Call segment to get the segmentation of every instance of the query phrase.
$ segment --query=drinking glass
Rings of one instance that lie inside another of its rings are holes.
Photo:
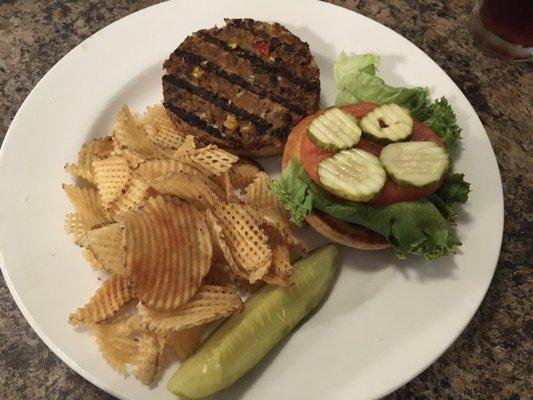
[[[517,60],[525,60],[532,59],[533,55],[533,0],[478,0],[475,5],[470,20],[469,29],[475,41],[482,47],[501,57]]]

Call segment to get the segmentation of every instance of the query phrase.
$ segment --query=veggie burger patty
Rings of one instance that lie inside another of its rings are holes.
[[[318,109],[320,88],[319,71],[307,44],[278,23],[272,24],[251,19],[226,19],[226,26],[199,30],[186,38],[164,63],[166,73],[163,77],[164,104],[175,125],[188,134],[194,135],[200,142],[216,144],[223,148],[239,152],[258,151],[268,147],[272,149],[269,154],[280,153],[291,129],[297,122]]]

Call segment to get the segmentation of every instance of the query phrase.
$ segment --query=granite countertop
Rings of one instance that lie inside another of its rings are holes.
[[[473,1],[463,0],[446,1],[428,0],[361,0],[331,1],[370,17],[390,27],[419,46],[448,73],[470,100],[485,126],[495,151],[502,175],[506,207],[504,239],[498,267],[486,298],[467,329],[446,353],[421,375],[388,397],[388,400],[411,399],[529,399],[533,392],[531,362],[533,325],[531,303],[533,297],[532,248],[527,236],[532,236],[532,214],[531,205],[533,168],[529,154],[531,149],[533,76],[531,63],[515,63],[494,58],[474,46],[466,27]],[[0,143],[17,110],[31,89],[58,60],[82,40],[115,20],[157,2],[152,0],[62,1],[2,0],[0,7]],[[0,276],[0,399],[113,399],[72,371],[47,348],[32,330],[15,305],[4,282]]]

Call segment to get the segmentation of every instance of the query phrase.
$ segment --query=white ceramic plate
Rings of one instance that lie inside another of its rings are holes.
[[[85,264],[77,247],[63,231],[64,214],[71,208],[60,188],[69,179],[62,169],[66,161],[74,161],[78,149],[88,138],[107,134],[118,108],[125,103],[139,111],[161,99],[162,60],[192,31],[222,23],[223,17],[246,17],[282,23],[309,44],[321,71],[323,105],[332,104],[335,94],[332,76],[332,61],[339,51],[376,52],[383,56],[379,74],[394,85],[428,85],[433,96],[447,96],[458,115],[464,138],[455,167],[471,180],[473,191],[459,223],[458,234],[463,245],[457,255],[429,263],[412,258],[399,263],[390,252],[344,251],[340,276],[329,299],[316,314],[266,357],[254,370],[217,399],[368,399],[380,397],[399,387],[428,367],[457,337],[470,320],[484,296],[496,266],[502,236],[503,208],[501,181],[493,151],[479,118],[457,86],[428,56],[404,38],[385,27],[358,14],[325,3],[302,1],[172,1],[142,10],[108,26],[80,44],[52,68],[30,94],[15,117],[3,145],[0,161],[0,242],[2,270],[15,301],[35,331],[62,360],[92,383],[122,399],[173,399],[164,386],[175,367],[167,368],[157,384],[149,388],[132,379],[119,376],[104,362],[88,332],[74,329],[66,323],[67,315],[88,298],[99,284],[96,273]],[[323,240],[308,232],[309,244],[320,244]],[[267,160],[272,167],[280,160]]]

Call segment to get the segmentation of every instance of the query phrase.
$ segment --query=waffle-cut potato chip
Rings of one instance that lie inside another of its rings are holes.
[[[82,251],[82,255],[85,260],[89,263],[91,267],[101,270],[105,270],[104,266],[103,265],[96,257],[92,251],[88,249],[83,249]]]
[[[136,176],[161,193],[172,194],[186,200],[198,200],[198,195],[203,195],[204,199],[204,203],[210,204],[214,201],[217,202],[225,197],[224,189],[214,180],[195,167],[186,163],[170,159],[154,159],[141,163],[135,172]],[[185,178],[188,183],[193,183],[195,187],[194,193],[187,193],[187,188],[181,184]],[[175,181],[169,178],[169,174],[177,174]],[[213,199],[213,193],[217,197]],[[207,191],[207,197],[205,196]]]
[[[130,111],[127,106],[123,106],[117,115],[112,137],[118,152],[129,150],[130,153],[126,152],[124,154],[130,157],[137,155],[144,160],[153,158],[165,154],[163,150],[154,145],[147,136],[140,126],[140,123]]]
[[[95,157],[104,157],[110,155],[113,150],[113,144],[110,137],[91,139],[90,141],[82,145],[82,147],[78,154],[78,161],[74,164],[67,163],[65,166],[65,171],[77,177],[82,178],[94,184],[94,172],[92,168],[92,162]]]
[[[138,341],[138,351],[134,363],[135,367],[132,372],[134,376],[144,384],[148,385],[152,383],[157,372],[160,359],[160,349],[158,337],[153,333],[144,331],[140,333],[137,339]]]
[[[125,212],[136,209],[141,205],[148,196],[149,186],[141,180],[133,177],[130,181],[125,193],[114,202],[107,211],[111,219],[117,220],[120,215]]]
[[[254,178],[252,182],[244,189],[243,197],[246,204],[248,204],[261,213],[262,210],[273,210],[283,217],[283,219],[288,220],[287,213],[279,201],[268,188],[268,185],[271,181],[270,177],[264,172],[259,172]]]
[[[182,145],[185,140],[185,135],[177,129],[172,121],[169,117],[162,103],[159,103],[151,107],[148,107],[146,112],[141,121],[144,130],[149,140],[156,146],[163,148],[176,150]]]
[[[142,156],[136,152],[127,148],[120,148],[116,147],[112,154],[112,155],[116,155],[121,156],[127,159],[132,168],[137,168],[138,165],[146,160],[147,159],[143,156]]]
[[[176,150],[172,157],[176,160],[183,162],[190,162],[190,157],[196,149],[196,144],[193,135],[187,135],[184,141],[180,147]]]
[[[202,325],[191,328],[171,333],[166,337],[166,343],[175,353],[180,361],[182,362],[195,352],[200,345],[202,341],[203,336],[206,331],[207,325]]]
[[[271,243],[284,242],[297,249],[301,254],[305,254],[307,251],[302,242],[293,233],[288,220],[286,220],[276,212],[272,210],[262,210],[261,217],[262,218],[260,226],[268,233]]]
[[[149,185],[159,193],[172,195],[184,200],[200,209],[204,209],[212,207],[222,201],[220,188],[211,180],[205,176],[204,179],[195,179],[195,177],[179,172],[173,172],[149,181]]]
[[[147,106],[145,111],[142,117],[140,123],[142,127],[149,124],[155,124],[157,120],[163,119],[166,125],[167,124],[175,130],[177,130],[172,123],[172,121],[168,115],[164,106],[162,102],[159,102],[151,106]]]
[[[237,203],[222,203],[213,209],[214,214],[220,222],[224,234],[232,255],[240,269],[246,273],[246,278],[252,283],[262,278],[267,272],[272,260],[272,253],[268,243],[268,238],[265,233],[259,226],[256,220],[255,211],[250,207],[246,205]]]
[[[252,160],[246,159],[240,159],[237,163],[233,164],[229,171],[229,175],[234,189],[239,190],[243,189],[247,186],[252,183],[256,175],[263,170],[260,164]]]
[[[228,245],[220,222],[211,210],[207,209],[205,213],[212,243],[213,244],[214,258],[227,264],[235,276],[244,277],[246,276],[245,272],[240,269],[236,262]]]
[[[272,251],[273,255],[272,260],[272,264],[267,274],[263,277],[263,281],[270,284],[280,286],[286,286],[290,284],[290,279],[292,271],[290,256],[290,248],[285,244],[277,244]]]
[[[205,217],[201,211],[176,199],[157,196],[148,199],[141,209],[127,212],[120,217],[121,224],[124,226],[127,252],[126,265],[136,288],[139,299],[149,307],[160,310],[172,310],[189,301],[197,293],[203,278],[207,275],[212,259],[212,245]]]
[[[69,322],[73,325],[85,325],[97,323],[105,320],[111,317],[127,303],[135,298],[135,294],[132,286],[132,282],[126,276],[114,275],[104,281],[101,286],[89,300],[85,305],[69,316]]]
[[[152,159],[144,162],[139,165],[134,174],[137,177],[145,182],[149,183],[154,179],[167,175],[170,173],[180,173],[188,176],[192,179],[198,179],[203,181],[215,190],[216,190],[217,194],[223,195],[222,187],[215,188],[216,182],[211,179],[204,173],[197,168],[187,163],[171,159]]]
[[[110,366],[122,374],[126,374],[126,364],[133,364],[136,360],[138,352],[138,342],[135,338],[131,337],[132,332],[136,329],[136,324],[133,324],[133,318],[124,321],[108,324],[91,325],[91,331],[96,338],[99,349],[103,356]]]
[[[218,176],[214,176],[213,179],[223,190],[225,194],[227,201],[232,202],[240,202],[239,198],[236,196],[235,191],[233,187],[229,173],[226,172]]]
[[[170,153],[176,150],[182,144],[184,140],[184,136],[174,134],[174,132],[166,130],[164,126],[146,125],[143,128],[148,138],[155,146],[168,151]]]
[[[124,156],[116,155],[115,155],[100,159],[95,159],[92,164],[94,172],[94,182],[99,192],[102,204],[104,208],[109,208],[114,201],[125,192],[127,186],[131,176],[131,168],[127,159]]]
[[[70,221],[66,221],[66,228],[74,231],[74,227],[73,223],[75,222],[79,228],[83,227],[88,229],[106,222],[107,220],[104,210],[101,205],[101,201],[98,194],[97,190],[93,188],[64,184],[63,189],[76,211],[76,217],[73,216],[69,217]],[[71,224],[71,228],[67,228],[67,224]]]
[[[190,160],[192,164],[198,167],[211,175],[218,176],[229,171],[233,164],[237,162],[238,157],[226,151],[219,148],[215,145],[211,144],[202,148],[198,148],[190,154]]]
[[[91,229],[91,225],[87,224],[83,218],[78,213],[75,212],[71,213],[67,213],[64,224],[65,231],[67,234],[71,234],[74,238],[76,240],[83,236],[87,231]]]
[[[185,169],[188,171],[194,172],[195,170],[193,167],[176,160],[172,159],[157,158],[145,161],[140,164],[134,172],[134,176],[141,180],[148,182],[159,177],[167,175],[167,174]]]
[[[114,274],[124,274],[125,268],[126,251],[122,229],[120,228],[118,223],[114,223],[88,231],[83,237],[78,240],[78,244],[91,252],[95,260],[106,270]]]
[[[75,177],[82,178],[86,180],[91,183],[94,183],[93,179],[94,179],[92,170],[90,169],[84,169],[77,164],[67,163],[66,163],[64,167],[65,172]]]
[[[191,300],[174,311],[168,312],[163,312],[150,309],[141,303],[137,306],[142,320],[141,325],[149,329],[165,335],[174,332],[206,324],[207,323],[230,315],[236,311],[240,311],[244,308],[244,304],[234,289],[220,286],[203,285]]]
[[[119,322],[130,319],[132,324],[136,324],[137,330],[140,329],[140,317],[138,316],[137,307],[138,301],[131,301],[126,304],[117,312],[113,316],[106,320],[98,324],[107,324]]]
[[[236,156],[226,151],[221,149],[215,145],[211,144],[205,147],[197,148],[193,136],[187,135],[183,143],[172,156],[176,160],[188,163],[193,165],[207,174],[217,176],[229,171],[233,164],[237,162],[239,158]]]
[[[66,171],[90,183],[91,187],[64,185],[64,190],[75,209],[66,217],[65,228],[82,248],[82,255],[92,267],[112,273],[86,303],[68,317],[72,325],[89,325],[105,360],[120,373],[130,372],[144,384],[152,384],[163,361],[167,345],[182,362],[197,350],[204,338],[226,317],[245,308],[239,294],[247,295],[268,284],[285,286],[291,283],[291,250],[295,247],[304,252],[303,246],[293,233],[287,213],[268,189],[270,179],[259,164],[252,160],[242,159],[214,145],[196,145],[194,136],[182,134],[176,127],[160,103],[146,109],[145,115],[136,115],[125,106],[119,111],[110,136],[91,140],[81,147],[76,163],[65,165]]]
[[[227,264],[222,262],[214,261],[211,267],[209,272],[205,278],[202,284],[209,285],[222,286],[226,286],[230,287],[235,286],[235,277],[230,268]]]

